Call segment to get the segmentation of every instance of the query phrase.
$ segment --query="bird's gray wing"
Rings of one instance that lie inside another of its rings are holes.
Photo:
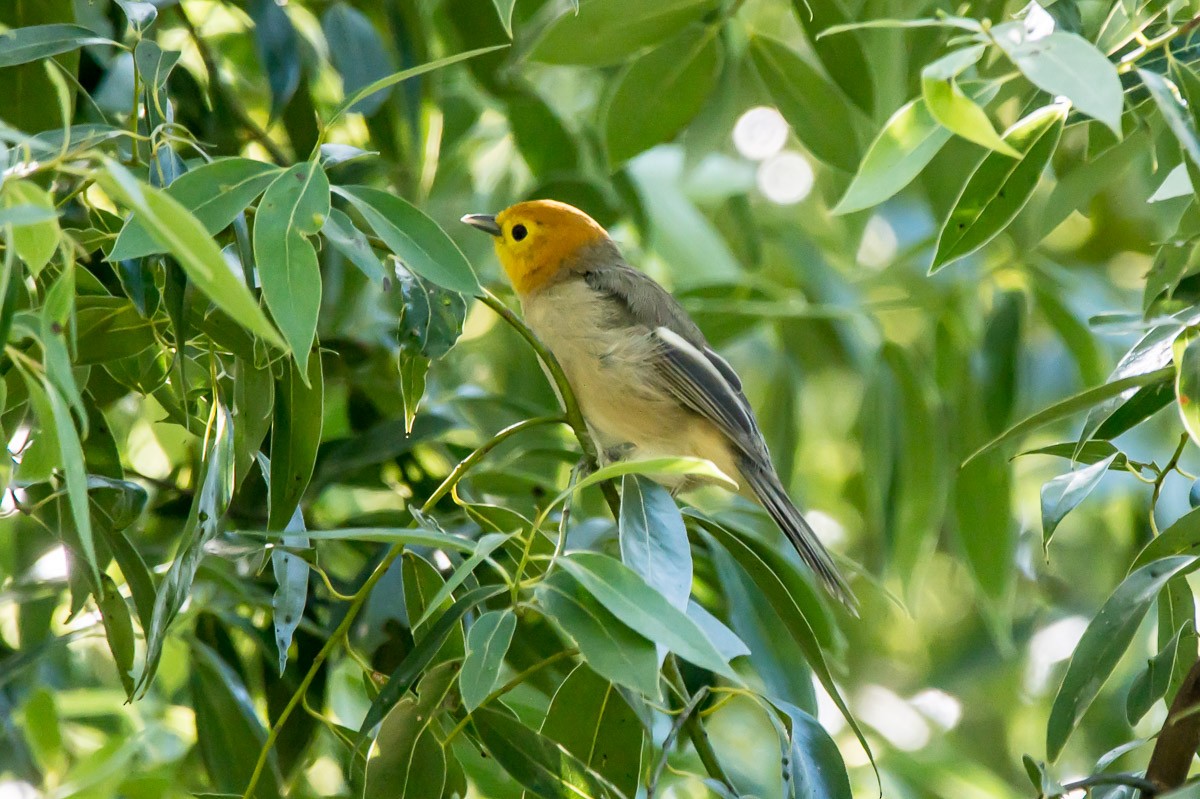
[[[756,463],[771,462],[752,410],[743,393],[741,381],[730,365],[709,347],[702,333],[675,299],[651,278],[629,265],[599,267],[584,273],[585,279],[592,288],[608,296],[612,302],[616,313],[623,314],[630,325],[646,328],[656,342],[657,366],[664,385],[684,405],[714,423],[744,454]]]

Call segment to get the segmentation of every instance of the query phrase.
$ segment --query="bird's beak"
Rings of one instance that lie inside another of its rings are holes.
[[[477,214],[469,214],[463,216],[460,221],[466,224],[497,237],[502,236],[501,227],[497,224],[495,215]]]

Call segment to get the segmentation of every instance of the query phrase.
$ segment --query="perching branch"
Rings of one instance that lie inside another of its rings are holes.
[[[1147,768],[1145,777],[1149,785],[1142,788],[1141,796],[1145,799],[1178,787],[1186,780],[1192,760],[1200,744],[1200,713],[1196,712],[1200,705],[1200,658],[1191,667],[1172,702],[1165,722],[1159,734]]]

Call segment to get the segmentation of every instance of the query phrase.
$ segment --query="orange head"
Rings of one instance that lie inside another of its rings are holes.
[[[518,294],[527,294],[547,284],[591,245],[608,239],[607,234],[599,224],[585,213],[570,205],[552,200],[535,200],[514,204],[495,216],[481,215],[464,216],[462,221],[493,235],[498,259]]]

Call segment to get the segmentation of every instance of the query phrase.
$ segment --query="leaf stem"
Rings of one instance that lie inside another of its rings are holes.
[[[709,740],[708,735],[697,715],[688,713],[682,728],[687,732],[696,752],[709,775],[720,782],[737,796],[737,791],[720,762]],[[674,654],[668,654],[664,662],[664,670],[671,685],[681,694],[687,705],[693,705],[699,697],[690,697]]]

